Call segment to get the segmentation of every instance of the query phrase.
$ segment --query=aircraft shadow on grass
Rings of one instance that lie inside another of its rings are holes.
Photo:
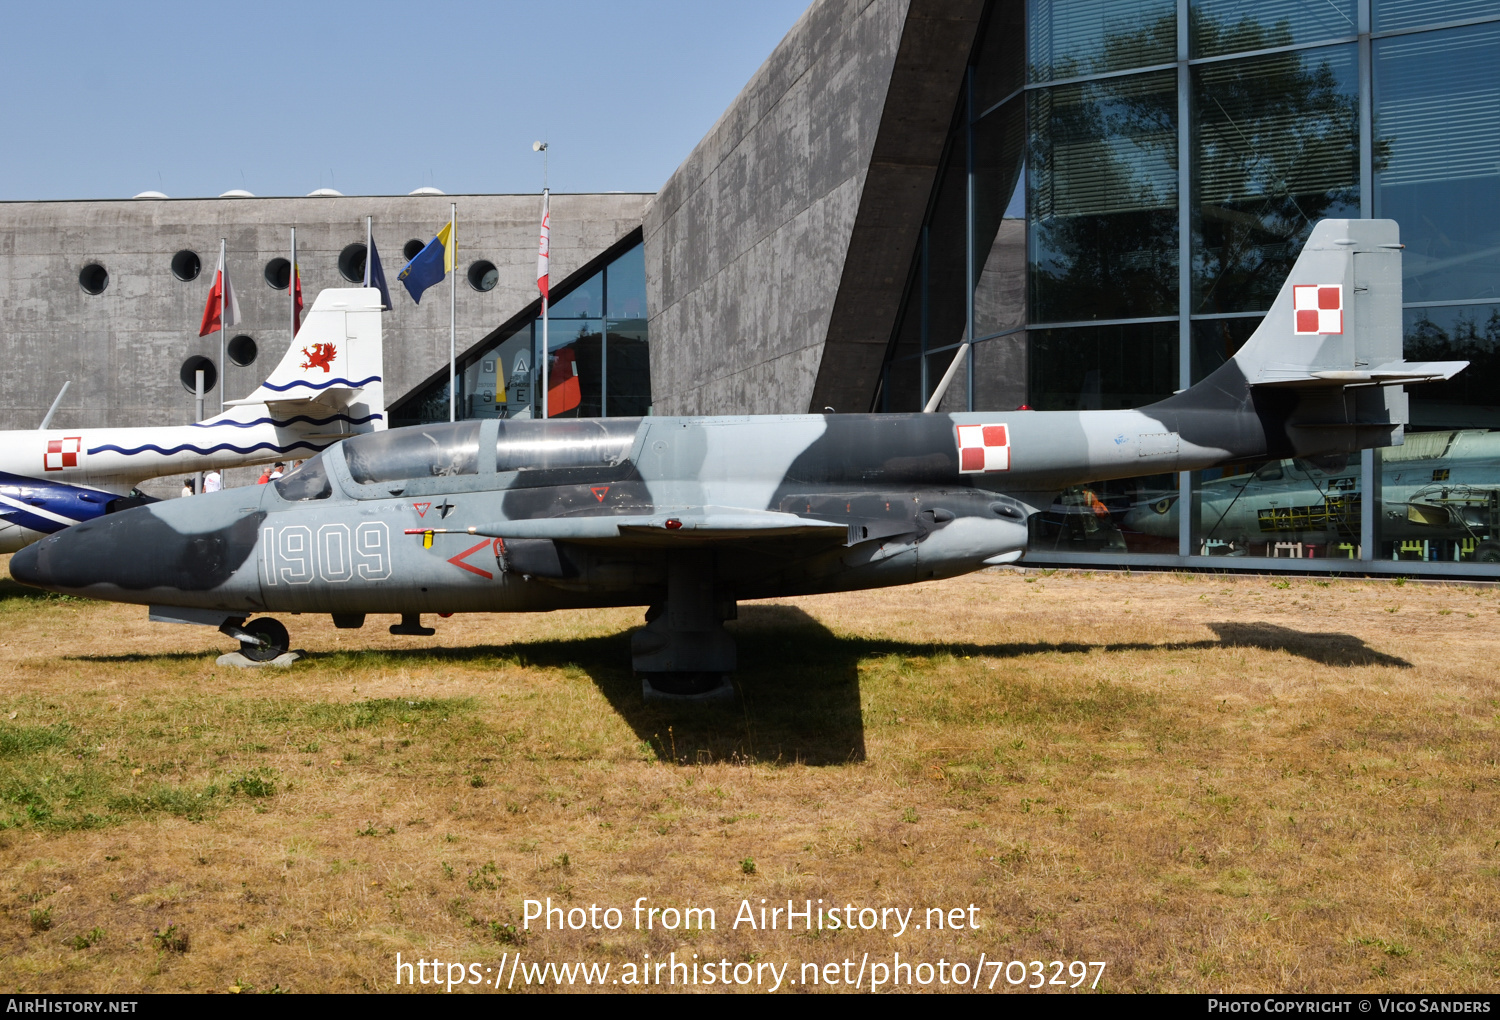
[[[835,765],[865,760],[866,751],[858,668],[860,661],[885,656],[969,655],[1005,659],[1048,653],[1211,650],[1230,647],[1283,651],[1331,667],[1383,666],[1412,668],[1406,660],[1377,651],[1355,636],[1341,633],[1304,632],[1267,623],[1209,622],[1219,640],[1157,643],[1024,642],[993,644],[936,643],[838,636],[801,609],[782,605],[742,605],[739,618],[728,626],[739,648],[739,667],[735,675],[737,698],[724,704],[643,702],[640,680],[626,667],[631,630],[600,637],[449,648],[388,649],[370,653],[391,661],[468,662],[512,657],[532,666],[582,669],[642,742],[648,744],[660,760],[682,763],[738,761]],[[70,657],[79,661],[115,663],[200,657],[201,653],[126,654]],[[311,653],[311,661],[349,653]]]

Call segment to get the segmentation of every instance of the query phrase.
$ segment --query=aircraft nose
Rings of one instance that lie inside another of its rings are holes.
[[[173,522],[156,512],[154,504],[108,515],[55,533],[16,554],[11,560],[11,575],[23,583],[59,592],[79,592],[109,598],[112,592],[138,592],[156,588],[203,592],[223,584],[249,557],[254,548],[262,512],[234,516],[230,519]],[[202,506],[191,508],[201,516]]]
[[[34,543],[13,554],[9,567],[9,572],[14,579],[24,584],[43,588],[47,587],[44,571],[40,570],[38,543]]]

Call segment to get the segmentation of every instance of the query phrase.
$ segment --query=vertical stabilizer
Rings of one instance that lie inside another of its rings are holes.
[[[1349,381],[1370,380],[1372,371],[1402,362],[1401,329],[1402,314],[1401,249],[1397,224],[1390,220],[1323,220],[1317,224],[1260,327],[1234,358],[1251,386],[1324,380],[1327,373],[1349,376]]]
[[[381,302],[378,288],[340,288],[321,290],[288,351],[264,383],[244,399],[229,402],[234,405],[307,403],[321,405],[356,433],[385,429]]]
[[[1256,414],[1285,439],[1274,448],[1299,454],[1346,451],[1401,444],[1409,415],[1404,385],[1449,379],[1468,362],[1406,362],[1402,350],[1402,267],[1398,225],[1393,220],[1331,219],[1318,222],[1262,323],[1236,355],[1198,384],[1154,407],[1181,411],[1242,410]]]

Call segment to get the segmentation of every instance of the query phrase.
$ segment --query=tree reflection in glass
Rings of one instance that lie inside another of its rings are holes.
[[[1317,219],[1359,216],[1359,143],[1356,51],[1352,44],[1330,48],[1203,65],[1193,69],[1196,123],[1193,183],[1193,311],[1205,314],[1268,309]],[[1284,27],[1261,30],[1257,41],[1264,46],[1279,45],[1291,35]],[[1240,38],[1249,30],[1243,23],[1234,27]]]
[[[1174,72],[1154,73],[1039,89],[1030,94],[1031,141],[1027,159],[1030,244],[1030,304],[1032,321],[1051,322],[1161,315],[1177,312],[1177,197],[1176,92]]]

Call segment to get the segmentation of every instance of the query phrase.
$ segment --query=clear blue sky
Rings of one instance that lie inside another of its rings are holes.
[[[150,189],[176,197],[212,196],[236,187],[262,195],[298,195],[329,185],[347,194],[402,194],[428,183],[450,193],[535,191],[541,189],[542,157],[530,151],[533,139],[546,138],[551,144],[551,186],[558,191],[655,191],[698,142],[804,10],[809,0],[583,0],[387,3],[282,2],[109,4],[87,0],[72,4],[6,3],[0,53],[0,200],[120,198]]]

